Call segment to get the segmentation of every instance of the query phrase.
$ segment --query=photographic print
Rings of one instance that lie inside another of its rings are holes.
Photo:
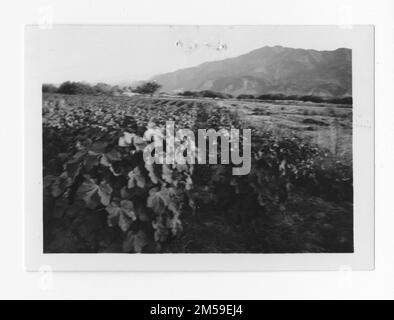
[[[26,56],[39,80],[34,87],[41,99],[42,173],[42,249],[44,254],[97,254],[112,253],[125,254],[275,254],[354,253],[353,117],[356,106],[353,99],[354,68],[353,63],[354,51],[349,41],[349,30],[334,27],[214,26],[70,26],[61,25],[48,28],[26,27]]]

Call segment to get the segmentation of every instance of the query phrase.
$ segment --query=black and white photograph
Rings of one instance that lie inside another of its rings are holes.
[[[389,0],[310,0],[244,1],[211,0],[112,0],[55,0],[35,1],[19,0],[0,3],[2,118],[0,137],[2,144],[0,196],[2,217],[0,225],[0,300],[126,300],[134,318],[252,318],[255,313],[265,316],[262,300],[361,300],[394,298],[394,242],[392,204],[394,169],[392,88],[394,84],[393,2]]]
[[[354,253],[353,194],[353,131],[352,48],[346,46],[345,30],[317,27],[207,26],[60,26],[47,30],[31,26],[26,29],[29,56],[40,65],[44,80],[41,84],[42,104],[43,253],[264,253]]]

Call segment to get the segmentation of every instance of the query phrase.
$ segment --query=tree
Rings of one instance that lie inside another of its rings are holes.
[[[109,95],[111,92],[113,87],[111,85],[104,83],[97,83],[93,88],[96,93],[99,94],[104,94]]]
[[[69,81],[62,83],[57,91],[58,93],[65,94],[95,94],[95,90],[88,84],[80,82],[72,82]]]
[[[147,82],[136,87],[133,91],[134,92],[142,94],[148,94],[153,95],[160,87],[161,89],[161,85],[156,82],[152,81],[151,82]]]
[[[47,93],[56,93],[57,91],[57,87],[51,84],[43,84],[42,87],[42,92]]]

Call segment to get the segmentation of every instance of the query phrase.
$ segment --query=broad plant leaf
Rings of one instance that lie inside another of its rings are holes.
[[[128,147],[132,145],[134,137],[136,137],[136,135],[131,133],[125,132],[124,131],[123,136],[122,135],[119,139],[118,144],[120,147]]]
[[[149,191],[149,195],[147,199],[147,207],[152,209],[156,214],[163,214],[165,211],[166,206],[164,201],[159,191],[158,192],[156,188],[154,188]]]
[[[52,196],[56,198],[63,194],[65,192],[67,188],[71,186],[72,182],[72,179],[68,177],[66,173],[62,173],[51,185],[51,192]]]
[[[146,183],[146,182],[145,178],[141,171],[141,170],[137,165],[128,175],[129,179],[128,184],[128,188],[133,188],[136,186],[138,186],[140,188],[144,188]]]
[[[99,184],[96,183],[96,181],[90,178],[86,178],[79,188],[78,193],[83,200],[85,201],[86,205],[90,208],[94,208],[98,206],[101,202],[104,206],[108,206],[110,202],[112,192],[112,188],[110,185],[103,181]]]
[[[132,231],[128,232],[124,241],[123,244],[122,248],[123,252],[128,253],[133,252],[137,253],[141,253],[148,243],[148,237],[144,231],[140,230],[136,232]]]
[[[109,214],[107,218],[108,224],[109,226],[113,226],[118,225],[121,230],[125,232],[129,229],[131,225],[137,218],[135,211],[134,206],[132,202],[128,200],[121,200],[120,203],[112,202],[106,207],[106,210]]]

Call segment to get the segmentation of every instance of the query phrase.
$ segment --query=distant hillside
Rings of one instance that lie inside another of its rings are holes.
[[[323,51],[287,48],[279,46],[271,47],[267,46],[237,57],[219,61],[207,62],[195,67],[184,69],[169,73],[158,75],[152,78],[163,85],[162,91],[206,90],[210,90],[228,93],[235,95],[242,94],[282,93],[288,95],[308,95],[340,97],[352,95],[352,58],[350,49],[342,48],[332,51]]]

